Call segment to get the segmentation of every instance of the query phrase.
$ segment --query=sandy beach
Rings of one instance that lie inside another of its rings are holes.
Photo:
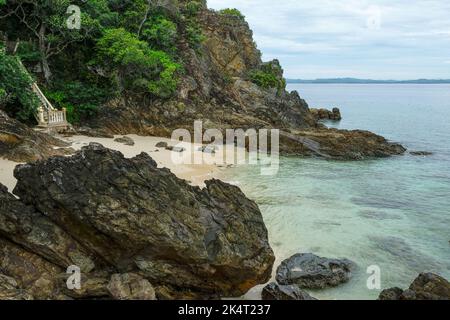
[[[158,167],[163,168],[167,168],[180,178],[186,180],[193,185],[203,187],[204,181],[215,178],[220,179],[222,173],[227,167],[222,164],[215,164],[214,156],[200,151],[201,145],[174,142],[170,139],[157,137],[130,135],[125,136],[132,139],[135,144],[130,146],[113,140],[122,136],[118,135],[113,138],[97,138],[79,135],[68,137],[57,137],[62,140],[70,143],[73,149],[78,150],[92,142],[99,143],[108,148],[119,151],[127,158],[131,158],[143,152],[147,153],[158,163]],[[16,184],[16,180],[13,175],[14,168],[18,163],[0,158],[0,183],[4,184],[11,192]],[[187,150],[181,153],[155,147],[160,142],[165,142],[170,146],[178,146]],[[180,165],[176,157],[189,158],[195,160],[190,163],[201,163],[199,164],[189,164],[185,161]]]

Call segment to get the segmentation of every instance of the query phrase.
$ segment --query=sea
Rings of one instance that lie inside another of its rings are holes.
[[[297,253],[311,253],[328,258],[348,258],[357,264],[350,282],[334,288],[309,292],[316,298],[337,300],[376,299],[382,289],[393,287],[407,288],[420,272],[434,272],[450,280],[450,85],[321,84],[289,84],[287,90],[297,90],[311,107],[340,108],[344,120],[336,123],[329,122],[325,125],[342,129],[362,129],[371,131],[403,145],[410,151],[426,151],[434,153],[429,156],[415,156],[408,154],[382,159],[362,161],[332,161],[313,158],[281,157],[279,173],[272,176],[262,176],[257,166],[238,166],[227,171],[225,179],[237,185],[259,205],[269,232],[269,239],[276,256],[274,272],[281,261]]]

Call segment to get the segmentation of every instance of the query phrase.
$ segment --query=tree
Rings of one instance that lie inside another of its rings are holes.
[[[155,96],[164,98],[168,97],[176,90],[177,82],[176,74],[180,67],[178,64],[172,61],[169,55],[162,51],[156,50],[152,50],[147,42],[138,39],[136,35],[129,32],[123,28],[105,30],[102,38],[98,40],[96,47],[97,49],[97,59],[92,63],[101,64],[108,68],[113,72],[117,72],[117,76],[122,89],[136,92],[149,93]]]
[[[80,30],[67,28],[67,20],[70,15],[66,12],[71,4],[77,1],[65,0],[39,0],[35,1],[25,0],[9,0],[0,7],[0,25],[6,32],[10,39],[29,40],[30,38],[37,42],[40,55],[40,63],[46,82],[50,81],[52,74],[50,67],[49,59],[61,53],[74,43],[79,42],[94,35],[101,27],[98,17],[108,13],[107,0],[90,0],[84,5],[81,17],[81,26]],[[81,7],[82,1],[78,1]]]

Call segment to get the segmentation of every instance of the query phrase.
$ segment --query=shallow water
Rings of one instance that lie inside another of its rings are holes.
[[[396,286],[406,288],[421,271],[434,271],[450,280],[450,85],[316,85],[302,84],[288,86],[291,90],[295,89],[307,100],[311,107],[340,107],[344,118],[336,127],[350,129],[367,129],[403,144],[411,150],[430,151],[435,154],[428,157],[401,156],[385,159],[357,162],[340,162],[315,159],[282,158],[279,174],[272,176],[261,176],[258,168],[250,166],[238,167],[227,172],[229,179],[237,182],[247,195],[259,204],[269,231],[270,241],[277,258],[276,266],[282,260],[297,252],[309,252],[328,257],[346,257],[356,262],[358,267],[352,280],[347,284],[332,289],[313,292],[314,297],[325,299],[376,299],[380,290],[368,290],[366,283],[368,277],[367,266],[376,265],[381,268],[381,288]]]

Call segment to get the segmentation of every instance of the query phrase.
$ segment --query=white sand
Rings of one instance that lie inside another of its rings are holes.
[[[7,187],[10,192],[13,190],[17,182],[18,181],[14,178],[13,173],[15,166],[19,164],[18,163],[1,158],[0,159],[0,183],[1,183]]]
[[[125,135],[131,138],[135,142],[135,146],[128,146],[122,143],[116,142],[110,138],[95,138],[83,136],[73,136],[69,138],[61,138],[72,144],[72,148],[78,150],[92,142],[97,142],[110,149],[120,151],[125,157],[130,158],[144,152],[150,155],[158,164],[160,168],[164,167],[169,169],[180,178],[188,181],[193,185],[204,186],[204,181],[214,178],[220,178],[220,174],[224,169],[210,161],[212,164],[183,164],[178,164],[171,157],[192,157],[192,153],[196,159],[203,157],[209,160],[210,155],[198,151],[199,145],[183,143],[180,145],[187,150],[183,153],[179,153],[156,147],[157,142],[167,142],[169,146],[174,146],[179,144],[166,138],[144,136],[132,135]],[[122,137],[120,134],[114,138]]]
[[[111,138],[96,138],[84,136],[60,137],[59,138],[72,144],[72,148],[79,151],[83,146],[87,146],[91,142],[97,142],[108,148],[119,151],[127,158],[133,157],[143,152],[147,153],[158,163],[158,167],[164,167],[169,169],[180,178],[186,180],[193,185],[204,187],[204,181],[214,178],[220,179],[222,171],[227,167],[220,163],[216,164],[214,156],[197,150],[202,146],[182,142],[181,146],[187,150],[182,153],[173,152],[165,149],[156,147],[157,142],[166,142],[171,146],[179,145],[179,143],[166,138],[137,136],[138,135],[126,135],[135,141],[135,146],[129,146],[115,141]],[[17,182],[13,175],[13,170],[18,163],[0,158],[0,183],[8,187],[8,191],[12,191]],[[176,157],[181,157],[185,160],[182,164],[178,164]],[[185,161],[192,158],[191,162]],[[116,138],[123,136],[114,136]]]

